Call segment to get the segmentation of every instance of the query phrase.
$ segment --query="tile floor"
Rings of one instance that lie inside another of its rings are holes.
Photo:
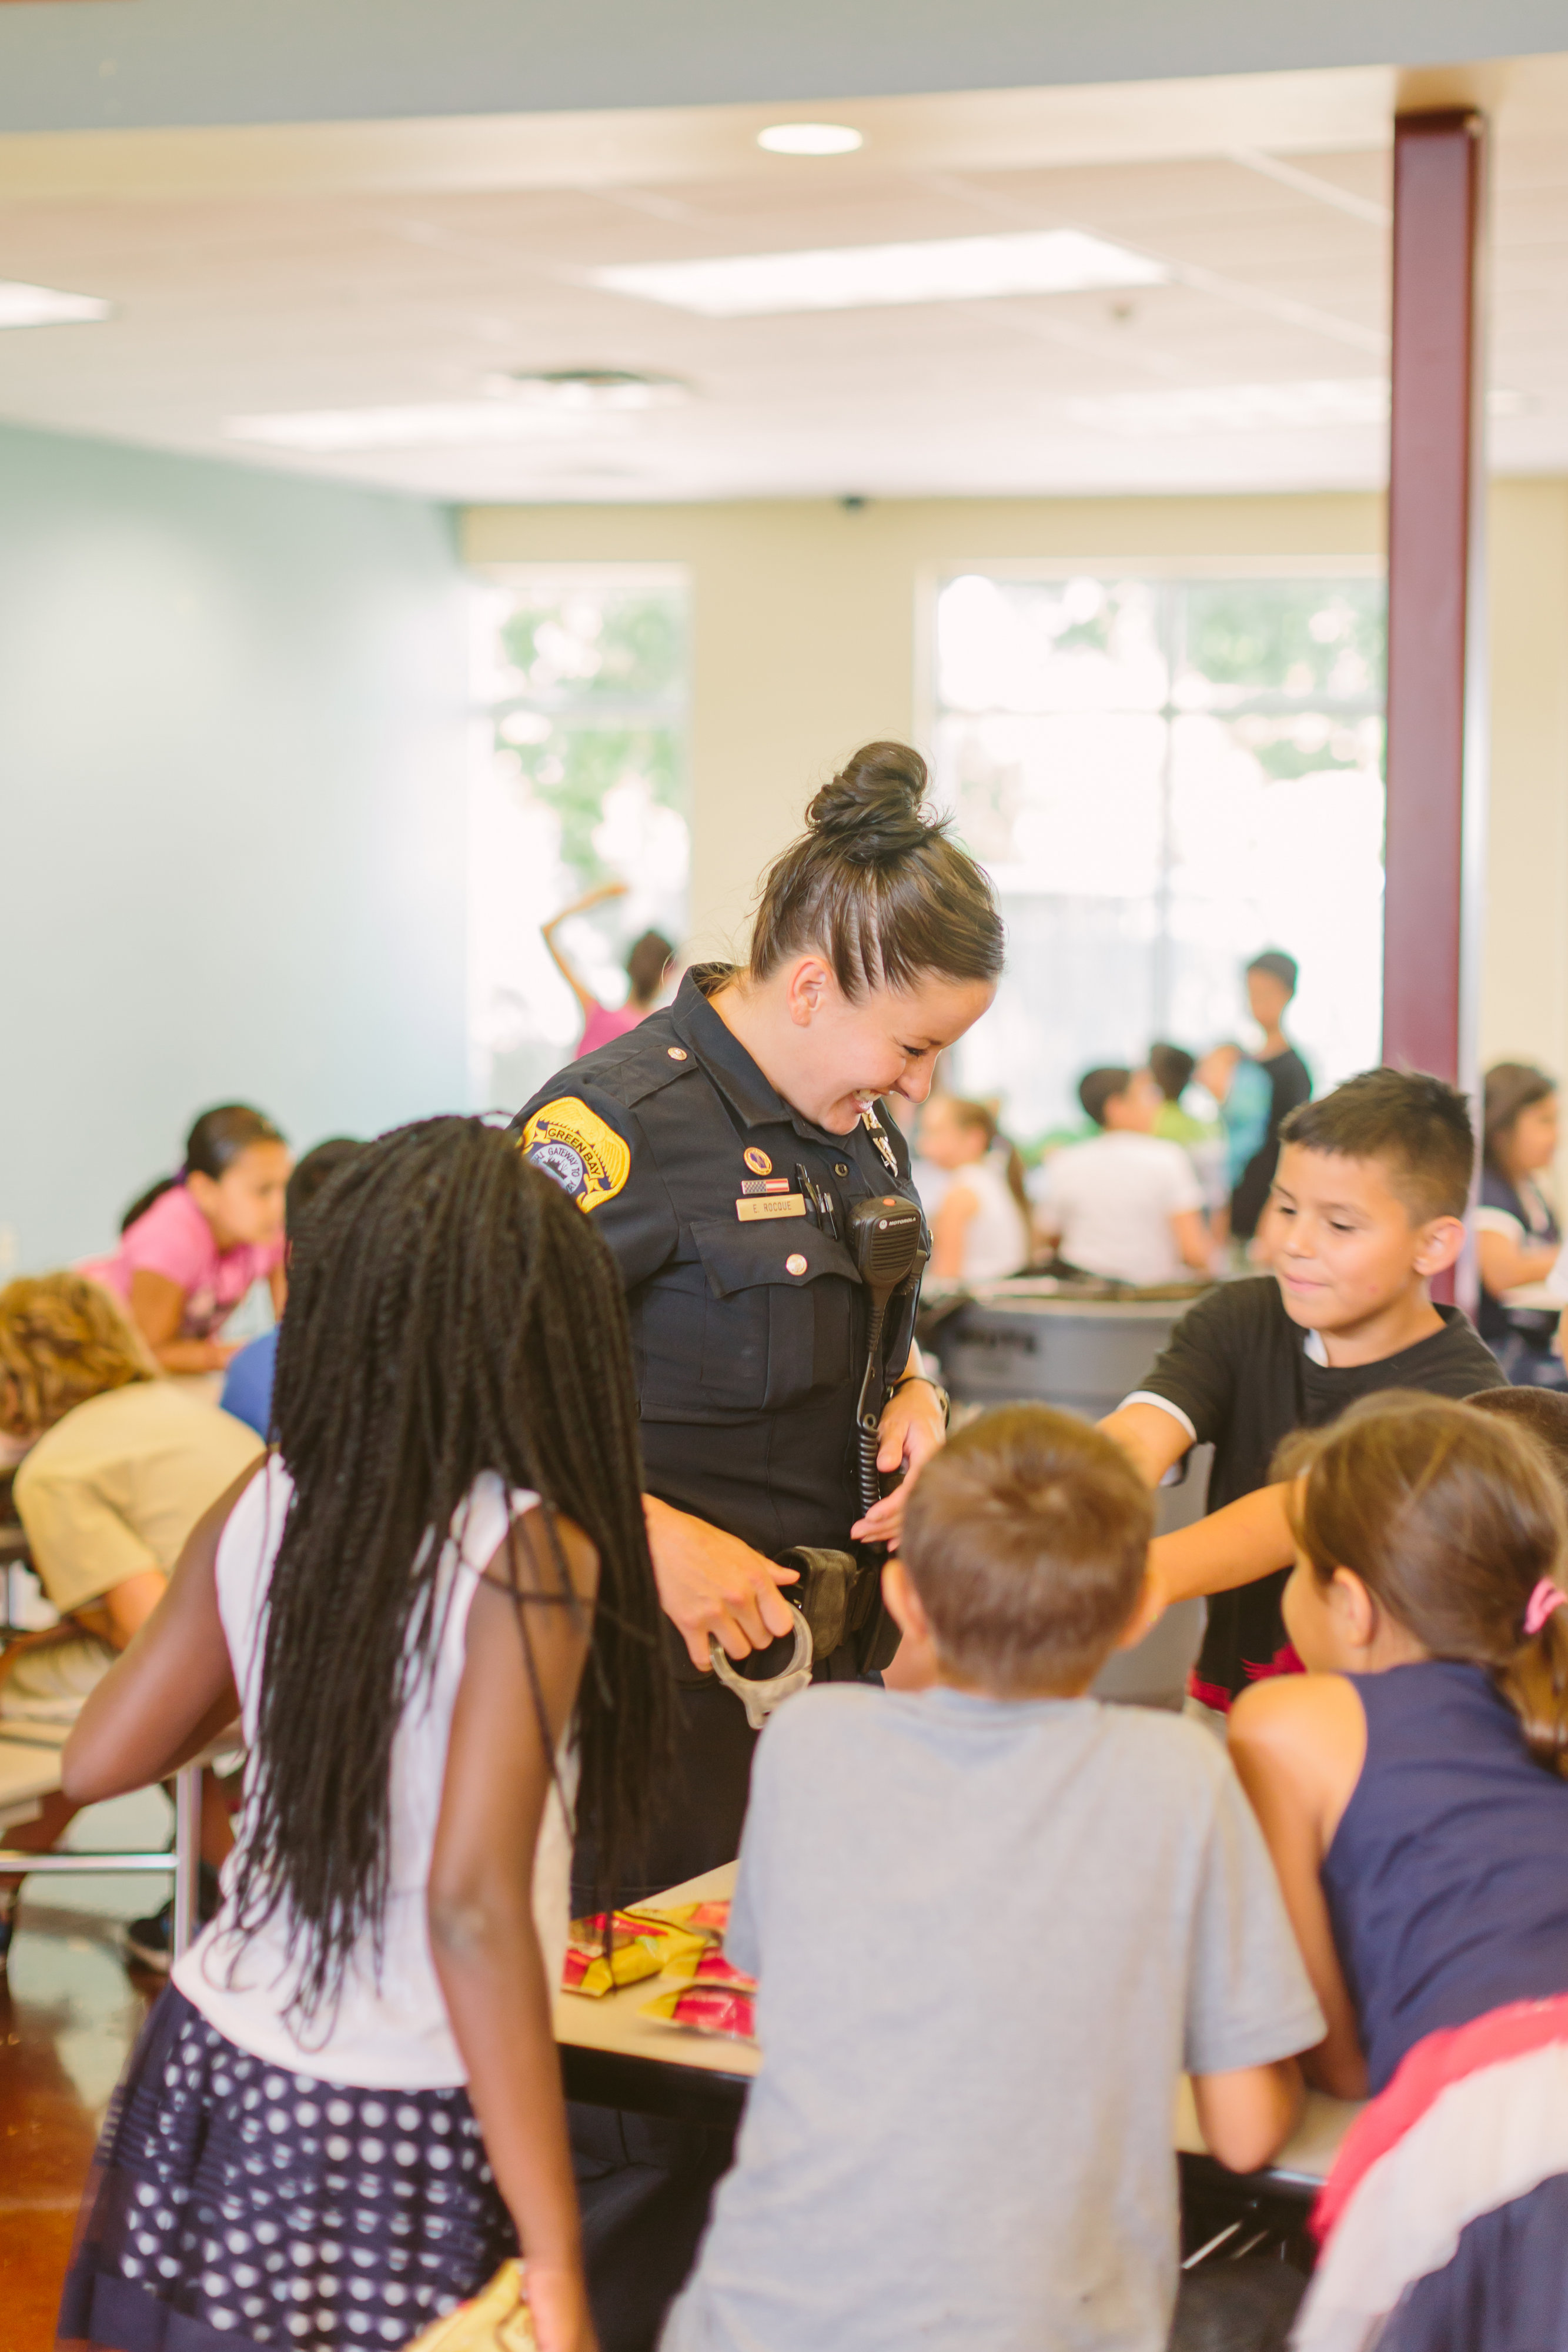
[[[127,1970],[120,1942],[120,1921],[158,1906],[166,1890],[157,1879],[106,1877],[35,1882],[24,1892],[7,1972],[0,1974],[0,2342],[4,2352],[52,2352],[59,2288],[103,2112],[159,1981]],[[170,1815],[166,1801],[153,1790],[80,1816],[69,1841],[88,1848],[156,1844],[166,1835]]]

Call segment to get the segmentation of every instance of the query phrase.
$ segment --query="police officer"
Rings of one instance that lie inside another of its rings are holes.
[[[747,965],[695,967],[671,1006],[555,1076],[514,1121],[528,1157],[571,1192],[617,1258],[626,1287],[645,1467],[650,1550],[679,1669],[677,1752],[651,1844],[622,1899],[656,1891],[732,1857],[738,1846],[754,1735],[739,1699],[710,1673],[710,1635],[730,1658],[764,1668],[788,1651],[794,1618],[783,1594],[799,1578],[779,1556],[796,1545],[857,1553],[869,1578],[902,1516],[897,1488],[867,1509],[857,1475],[856,1414],[872,1324],[870,1297],[846,1240],[857,1202],[913,1193],[906,1147],[881,1098],[925,1099],[937,1058],[989,1005],[1002,961],[1002,929],[988,881],[925,810],[925,763],[907,746],[878,742],[863,748],[810,803],[806,830],[764,877]],[[711,2180],[727,2151],[685,2128],[578,2109],[574,2123],[595,2305],[604,2352],[642,2352],[695,2247]],[[913,1295],[884,1331],[878,1469],[887,1477],[914,1470],[943,1441],[946,1405],[912,1345]],[[886,1663],[885,1622],[874,1604],[816,1673],[840,1678]]]

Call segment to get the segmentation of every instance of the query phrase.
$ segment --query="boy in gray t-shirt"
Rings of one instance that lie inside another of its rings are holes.
[[[1148,1497],[1120,1449],[1085,1423],[1040,1406],[1014,1406],[982,1416],[926,1466],[906,1512],[902,1558],[886,1570],[887,1601],[907,1635],[933,1645],[940,1682],[918,1695],[831,1685],[788,1703],[758,1747],[727,1952],[761,1979],[757,2015],[764,2063],[695,2270],[664,2329],[668,2352],[1159,2352],[1170,2329],[1177,2277],[1177,2193],[1172,2128],[1179,2072],[1189,2070],[1208,2147],[1238,2170],[1266,2163],[1294,2125],[1301,2082],[1292,2057],[1324,2033],[1258,1831],[1225,1757],[1206,1731],[1180,1717],[1104,1706],[1084,1694],[1139,1599],[1149,1527]]]

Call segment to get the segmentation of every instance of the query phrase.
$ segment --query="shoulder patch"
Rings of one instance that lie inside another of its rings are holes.
[[[626,1185],[631,1171],[631,1151],[625,1141],[580,1097],[566,1096],[541,1106],[526,1123],[520,1147],[526,1159],[562,1187],[586,1213],[613,1197]]]

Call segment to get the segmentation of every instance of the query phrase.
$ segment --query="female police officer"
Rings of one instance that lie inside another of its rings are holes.
[[[660,1889],[733,1856],[738,1843],[754,1735],[739,1700],[709,1673],[709,1635],[735,1660],[768,1648],[794,1623],[781,1593],[797,1577],[778,1557],[791,1547],[865,1548],[895,1536],[902,1507],[897,1490],[866,1511],[857,1485],[856,1412],[872,1321],[868,1295],[845,1240],[858,1201],[913,1192],[903,1139],[876,1108],[882,1096],[925,1100],[937,1058],[989,1005],[1002,961],[1002,928],[988,879],[925,811],[925,763],[904,745],[873,743],[811,802],[805,831],[764,877],[747,966],[693,969],[672,1006],[557,1075],[515,1121],[528,1156],[571,1191],[617,1258],[626,1286],[645,1462],[650,1547],[664,1610],[681,1639],[678,1749],[654,1836],[623,1898]],[[633,2184],[620,2179],[611,2200],[584,2194],[596,2307],[608,2352],[645,2343],[694,2244],[706,2194],[674,2196],[675,2163],[638,2208],[642,2221],[629,2238]],[[921,1371],[906,1317],[890,1318],[879,1470],[913,1470],[943,1440],[944,1402]],[[871,1660],[864,1640],[844,1643],[818,1673],[856,1674]],[[654,2292],[624,2305],[611,2273]],[[596,2226],[594,2207],[614,2204],[613,2246]],[[595,2120],[578,2112],[580,2165]]]

